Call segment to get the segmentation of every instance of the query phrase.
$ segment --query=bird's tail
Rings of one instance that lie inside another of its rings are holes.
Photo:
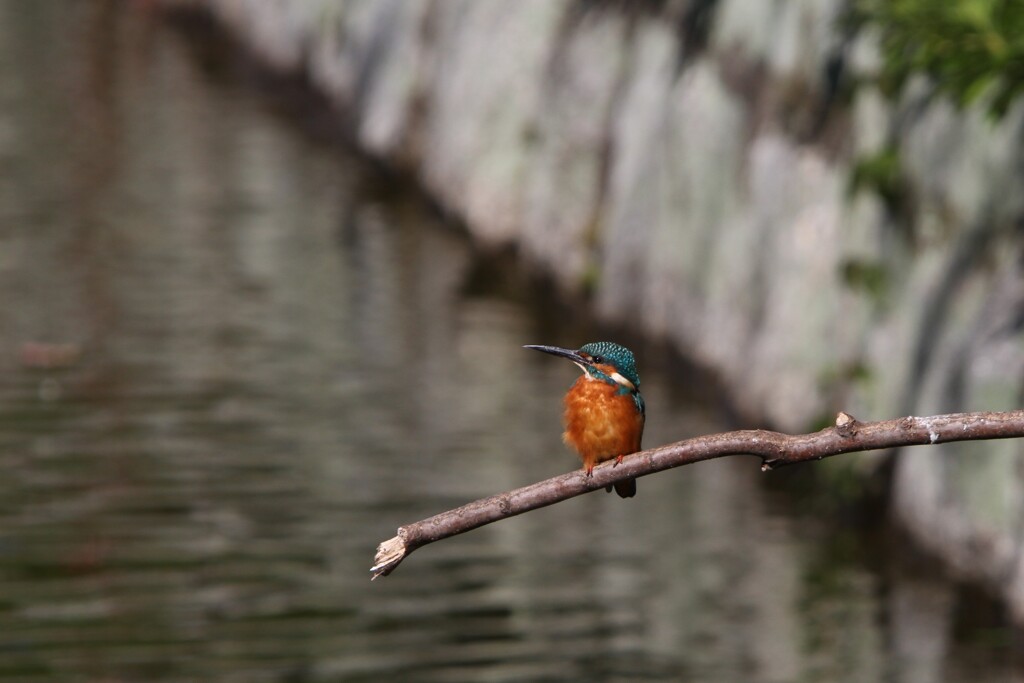
[[[616,492],[621,498],[629,498],[636,495],[636,480],[633,478],[617,482],[613,485]],[[611,492],[613,486],[606,487],[606,492]]]

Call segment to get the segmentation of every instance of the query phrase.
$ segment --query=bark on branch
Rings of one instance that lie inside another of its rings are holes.
[[[617,481],[723,456],[745,454],[761,458],[763,471],[811,460],[818,460],[843,453],[958,441],[1024,437],[1024,410],[1006,412],[961,413],[928,417],[907,417],[885,421],[862,423],[843,411],[838,414],[834,425],[812,434],[790,435],[764,430],[741,430],[697,437],[626,456],[618,467],[610,461],[595,468],[590,479],[578,470],[521,488],[489,497],[399,528],[395,537],[379,544],[372,570],[374,579],[390,574],[406,556],[419,547],[481,526],[605,487]]]

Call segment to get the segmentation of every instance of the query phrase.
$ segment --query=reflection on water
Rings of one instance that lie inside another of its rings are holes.
[[[559,442],[559,395],[574,378],[571,368],[520,349],[521,343],[580,343],[578,330],[539,323],[540,302],[469,284],[479,266],[468,244],[359,163],[302,135],[238,77],[210,78],[181,35],[146,13],[146,2],[33,3],[0,1],[0,468],[0,680],[315,680],[532,681],[547,680],[854,681],[1009,680],[1014,652],[1003,631],[953,631],[960,602],[948,582],[887,570],[860,536],[802,517],[786,494],[765,492],[757,468],[749,461],[709,463],[641,480],[631,502],[597,493],[421,549],[387,580],[368,582],[373,550],[395,527],[471,499],[554,475],[576,465]],[[649,445],[723,427],[716,416],[680,400],[650,363],[645,369]]]

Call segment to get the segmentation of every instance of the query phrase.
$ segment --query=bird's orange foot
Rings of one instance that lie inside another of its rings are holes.
[[[586,465],[584,469],[585,469],[586,477],[593,477],[592,473],[594,465],[592,464],[588,464],[590,465]]]
[[[615,458],[615,462],[613,466],[614,467],[619,465],[623,462],[624,455],[619,455]]]

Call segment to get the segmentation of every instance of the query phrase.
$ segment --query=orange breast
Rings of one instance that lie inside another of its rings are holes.
[[[616,386],[597,380],[590,380],[585,376],[578,379],[566,396],[564,417],[565,429],[563,440],[578,452],[586,467],[640,450],[645,417],[637,410],[633,397],[628,393],[620,393]]]

